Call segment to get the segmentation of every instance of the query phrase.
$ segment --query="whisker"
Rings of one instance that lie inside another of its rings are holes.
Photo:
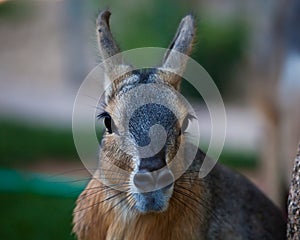
[[[194,212],[194,208],[193,210],[189,205],[179,198],[175,196],[174,195],[173,199],[180,203],[182,205],[187,208],[193,213]],[[175,192],[177,191],[175,190],[174,190]],[[185,212],[185,209],[184,210]]]
[[[195,195],[195,194],[191,189],[185,188],[185,187],[181,185],[177,185],[177,187],[178,187],[189,192],[191,194],[188,194],[179,190],[178,190],[179,192],[195,202],[195,203],[199,203],[211,216],[212,217],[220,223],[220,224],[224,224],[224,221],[221,220],[217,214],[215,214],[214,210],[207,206],[210,206],[210,204],[207,199],[202,198],[199,196]],[[231,225],[227,223],[229,227],[230,226],[231,228]]]
[[[92,171],[98,170],[95,168],[96,169],[92,169],[88,170],[90,169],[84,168],[79,168],[75,169],[69,170],[54,174],[50,174],[52,175],[45,177],[48,179],[52,178],[59,177],[72,173],[79,172],[81,171],[86,172],[90,174],[89,172],[90,170]]]
[[[114,205],[106,212],[103,214],[105,215],[110,212],[119,205],[123,202],[129,197],[127,196],[126,196],[123,198],[118,202]]]
[[[122,178],[110,176],[102,176],[98,177],[95,177],[92,179],[97,180],[109,180],[111,181],[116,180],[121,181],[125,182],[123,181],[128,181],[128,178]]]
[[[114,198],[122,194],[123,194],[123,192],[119,192],[115,194],[106,198],[105,199],[95,203],[86,207],[80,209],[76,211],[73,212],[75,213],[80,212],[94,207],[97,206],[102,203],[106,201],[109,201]]]
[[[101,168],[101,171],[104,172],[110,172],[120,175],[127,176],[131,175],[128,173],[128,174],[121,172],[117,172],[113,169],[109,169]],[[98,173],[101,174],[101,172]]]
[[[83,182],[87,182],[95,178],[91,177],[89,178],[85,178],[73,180],[57,181],[59,180],[55,181],[51,181],[51,183],[72,183]]]
[[[128,198],[129,210],[129,211],[133,211],[134,210],[135,202],[131,194],[130,194]]]
[[[90,99],[95,100],[98,102],[100,99],[101,98],[96,98],[86,94],[82,94],[82,96],[84,96],[90,98]]]
[[[193,211],[191,212],[195,212],[195,210],[198,209],[198,206],[194,204],[196,203],[199,204],[201,204],[200,202],[193,198],[188,194],[187,194],[184,192],[178,189],[174,189],[175,192],[188,198],[189,199],[193,200],[195,202],[193,203],[189,203],[196,209],[191,208]]]
[[[91,189],[86,189],[89,190],[96,190],[96,191],[89,194],[86,194],[81,197],[78,201],[79,202],[93,195],[98,194],[104,192],[113,191],[117,191],[114,188],[106,186],[107,187],[98,188],[98,190],[97,192],[97,188]],[[122,185],[126,186],[126,185],[128,186],[127,182],[126,184],[115,184],[115,187],[120,186],[124,186]],[[127,189],[128,192],[129,188],[126,189],[124,189],[124,193]]]

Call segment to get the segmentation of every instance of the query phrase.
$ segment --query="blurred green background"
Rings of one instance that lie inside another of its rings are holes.
[[[88,73],[100,60],[98,56],[94,22],[99,11],[108,8],[112,11],[111,29],[120,46],[124,50],[141,47],[167,47],[173,38],[181,18],[188,13],[197,15],[198,32],[192,57],[202,65],[211,75],[219,89],[228,109],[229,119],[234,121],[228,130],[229,134],[220,162],[237,169],[255,173],[259,165],[260,126],[257,114],[247,103],[249,77],[241,74],[243,70],[247,69],[255,54],[249,50],[261,45],[261,25],[268,22],[272,10],[264,11],[275,4],[264,4],[259,1],[246,1],[230,0],[222,1],[195,0],[181,1],[137,0],[121,1],[73,0],[51,1],[1,1],[0,2],[0,84],[0,203],[0,239],[75,239],[71,233],[72,223],[72,212],[76,198],[86,183],[89,174],[82,174],[84,167],[81,163],[74,146],[71,128],[72,107],[78,88]],[[183,95],[202,106],[203,102],[193,87],[184,81],[182,89]],[[206,138],[202,147],[206,149],[208,140]],[[230,135],[230,129],[235,133]]]

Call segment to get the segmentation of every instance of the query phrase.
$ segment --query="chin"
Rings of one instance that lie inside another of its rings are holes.
[[[150,192],[140,193],[135,193],[133,194],[133,198],[135,201],[135,206],[134,204],[135,209],[141,213],[145,214],[148,213],[153,213],[157,212],[157,213],[161,212],[166,211],[169,205],[169,201],[172,195],[172,188],[168,187],[165,187],[165,188]]]

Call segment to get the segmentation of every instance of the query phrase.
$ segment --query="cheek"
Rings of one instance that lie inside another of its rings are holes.
[[[128,148],[129,147],[124,144],[123,144],[121,139],[117,136],[114,134],[113,134],[106,136],[104,140],[103,138],[101,149],[100,147],[100,162],[102,161],[106,161],[110,163],[110,164],[118,167],[131,173],[135,166],[134,161],[134,155],[132,149]]]
[[[170,164],[174,159],[177,154],[181,154],[177,151],[180,149],[180,144],[184,143],[183,142],[182,136],[177,136],[179,137],[174,137],[168,140],[168,143],[165,145],[167,146],[166,151],[166,156],[167,164]]]
[[[128,188],[125,183],[128,183],[130,176],[133,171],[134,167],[134,163],[131,155],[127,154],[121,149],[119,147],[119,140],[111,135],[105,137],[102,142],[102,145],[100,149],[99,170],[99,179],[106,185],[113,188],[116,188],[123,191],[123,187]]]

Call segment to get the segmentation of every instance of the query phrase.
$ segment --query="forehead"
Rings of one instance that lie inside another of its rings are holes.
[[[107,93],[106,100],[107,98],[107,104],[106,102],[108,112],[120,118],[129,117],[139,108],[143,109],[144,115],[145,117],[147,112],[152,113],[154,108],[162,114],[170,115],[169,113],[171,112],[178,117],[185,112],[185,105],[181,98],[180,94],[171,86],[166,83],[157,70],[153,68],[154,69],[144,69],[132,71],[132,72],[118,82],[117,81],[112,85]],[[148,107],[140,108],[144,105]]]
[[[114,82],[111,86],[107,94],[108,101],[116,97],[119,97],[126,93],[137,86],[141,84],[147,84],[151,83],[156,84],[162,84],[163,82],[159,74],[155,68],[151,68],[147,69],[142,69],[134,70],[127,74],[123,77],[115,81]]]
[[[127,74],[123,77],[114,81],[105,93],[106,97],[106,105],[115,104],[113,103],[117,101],[132,100],[134,96],[138,96],[144,98],[146,93],[147,97],[156,98],[157,101],[161,100],[161,101],[165,100],[169,98],[174,100],[177,99],[177,93],[175,89],[165,81],[160,73],[157,69],[153,68],[148,69],[142,69],[134,70]],[[140,86],[147,86],[147,89],[143,88],[140,88]],[[127,96],[132,96],[131,98]]]

